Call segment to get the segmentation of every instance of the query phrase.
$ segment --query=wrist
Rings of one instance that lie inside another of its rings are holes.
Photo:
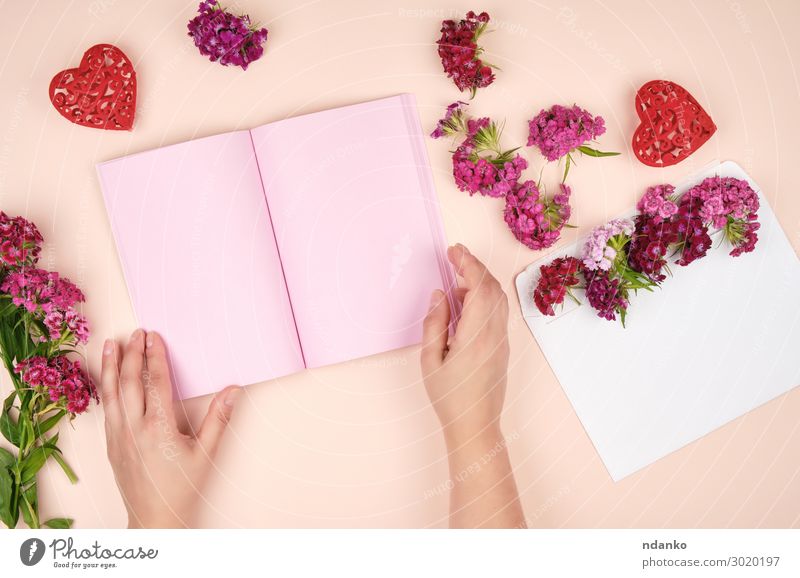
[[[493,447],[501,446],[504,447],[505,443],[504,437],[500,427],[499,420],[485,424],[483,427],[460,427],[456,424],[443,428],[445,442],[449,454],[466,452],[471,453],[478,451],[483,451]]]

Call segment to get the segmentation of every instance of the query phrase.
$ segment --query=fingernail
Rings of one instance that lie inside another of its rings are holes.
[[[230,390],[225,397],[224,404],[229,407],[233,407],[237,399],[241,392],[241,387],[237,387]]]
[[[469,254],[470,252],[468,248],[462,244],[461,243],[457,243],[457,247],[461,248],[463,251]]]
[[[104,343],[103,350],[103,355],[107,356],[112,354],[114,349],[114,342],[110,339],[106,339]]]
[[[154,340],[152,332],[148,332],[146,335],[146,346],[148,347],[152,347],[154,342]]]
[[[133,342],[139,338],[142,332],[142,330],[141,329],[137,329],[132,332],[132,333],[130,337],[130,342]]]

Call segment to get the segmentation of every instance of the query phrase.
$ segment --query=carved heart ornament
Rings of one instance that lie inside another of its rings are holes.
[[[642,86],[636,93],[635,104],[640,123],[633,135],[632,146],[634,153],[641,162],[649,166],[664,167],[673,165],[688,157],[708,140],[715,132],[717,128],[712,119],[688,91],[674,82],[663,80],[653,80]]]
[[[136,99],[136,74],[128,57],[118,48],[109,44],[98,44],[88,49],[83,55],[79,67],[61,71],[54,76],[49,87],[49,97],[56,110],[69,121],[79,125],[108,130],[131,130],[134,122]]]

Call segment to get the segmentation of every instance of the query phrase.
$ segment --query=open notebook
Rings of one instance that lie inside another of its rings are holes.
[[[159,331],[166,338],[179,397],[186,398],[214,392],[229,384],[251,384],[310,368],[341,362],[418,343],[430,293],[438,287],[448,291],[455,285],[452,271],[446,259],[444,235],[414,97],[406,94],[274,122],[254,129],[207,137],[98,164],[99,178],[135,313],[142,328]]]
[[[655,293],[642,292],[632,298],[625,325],[600,319],[588,305],[577,306],[568,299],[555,317],[544,317],[535,307],[530,296],[539,278],[539,266],[560,255],[579,255],[582,241],[560,249],[530,265],[516,280],[523,316],[613,479],[619,480],[800,384],[800,309],[797,304],[800,293],[800,261],[758,185],[735,162],[727,161],[700,172],[675,190],[680,194],[703,179],[717,174],[747,180],[760,196],[758,243],[755,251],[732,259],[729,246],[719,243],[720,232],[713,235],[714,246],[705,257],[686,267],[673,266],[674,277],[669,277]]]

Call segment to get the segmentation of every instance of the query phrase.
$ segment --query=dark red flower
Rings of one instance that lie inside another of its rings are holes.
[[[624,315],[628,305],[627,297],[620,287],[620,281],[609,277],[607,272],[598,270],[593,272],[584,271],[584,276],[586,280],[586,297],[588,302],[597,312],[598,316],[612,321],[616,319],[616,314],[623,316],[624,325]]]
[[[679,204],[678,211],[673,220],[679,243],[681,255],[677,261],[679,265],[685,266],[698,259],[704,257],[711,246],[711,239],[708,233],[708,227],[700,213],[702,202],[699,198],[687,195],[683,195]]]
[[[578,275],[582,269],[582,265],[579,260],[573,257],[557,258],[548,264],[540,267],[541,276],[533,293],[534,302],[540,312],[545,315],[555,315],[554,305],[562,304],[571,287],[579,285]]]
[[[666,258],[669,250],[669,246],[677,242],[679,238],[675,223],[670,220],[664,220],[657,215],[653,216],[638,214],[634,220],[635,228],[628,249],[628,264],[635,271],[645,274],[654,282],[662,282],[666,277],[662,271],[667,264]]]
[[[489,20],[489,16],[485,11],[477,15],[471,10],[465,18],[457,22],[453,20],[442,21],[441,36],[437,42],[438,46],[438,53],[441,59],[444,71],[454,82],[461,92],[468,90],[474,95],[477,89],[490,85],[495,78],[491,67],[480,59],[482,49],[477,45],[477,40],[484,31]]]

